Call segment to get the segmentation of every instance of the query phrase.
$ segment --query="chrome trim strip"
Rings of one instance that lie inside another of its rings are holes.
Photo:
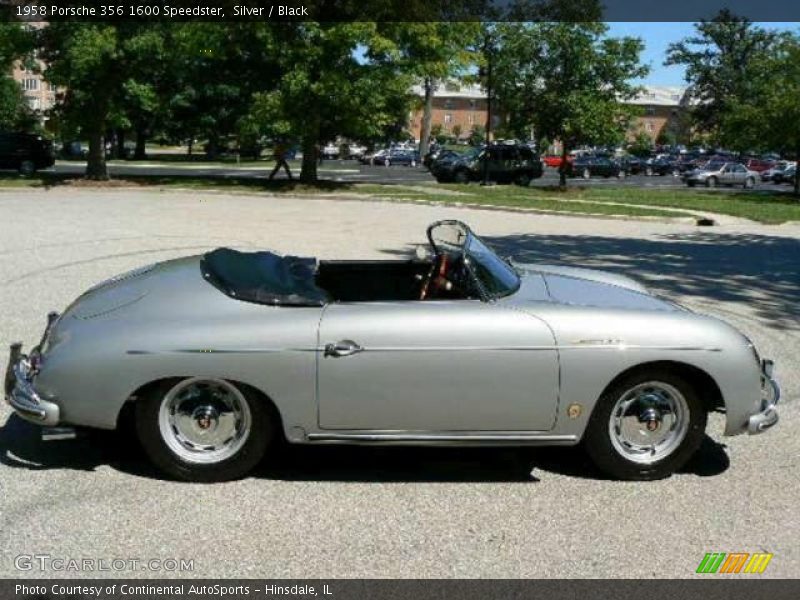
[[[596,349],[601,350],[648,350],[683,351],[722,352],[722,348],[714,347],[690,346],[670,346],[642,345],[619,343],[593,343],[581,341],[576,344],[566,345],[512,346],[380,346],[361,347],[363,352],[456,352],[493,351],[544,351]],[[196,354],[249,354],[291,352],[325,352],[325,345],[314,348],[249,348],[233,349],[211,348],[206,349],[200,348],[173,349],[165,350],[130,349],[125,354],[132,355]]]
[[[574,435],[556,435],[543,433],[525,432],[493,433],[455,433],[449,432],[435,433],[427,432],[423,433],[403,432],[364,432],[362,433],[310,433],[306,435],[309,441],[330,442],[371,443],[463,443],[494,444],[499,443],[522,444],[540,443],[555,444],[561,443],[566,444],[576,443],[578,438]]]

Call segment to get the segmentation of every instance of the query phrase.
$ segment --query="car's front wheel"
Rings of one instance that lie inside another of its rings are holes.
[[[584,444],[591,458],[599,468],[615,478],[629,480],[652,480],[667,477],[684,465],[700,446],[706,427],[707,413],[694,387],[683,378],[664,370],[653,370],[632,375],[612,386],[599,400],[588,425],[584,440]]]
[[[138,400],[136,407],[136,429],[144,450],[156,465],[171,476],[187,481],[210,482],[227,481],[243,477],[260,462],[274,436],[275,424],[264,401],[248,390],[243,390],[226,380],[197,377],[187,379],[166,381]]]

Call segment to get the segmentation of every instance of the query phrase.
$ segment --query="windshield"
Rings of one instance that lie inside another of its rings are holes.
[[[428,229],[427,234],[435,256],[446,255],[454,259],[463,259],[463,263],[476,281],[482,296],[492,299],[510,295],[520,287],[520,278],[512,266],[498,256],[462,222],[454,220],[446,220],[434,223]]]
[[[509,295],[515,292],[520,286],[520,279],[513,267],[499,257],[479,238],[470,232],[468,236],[465,253],[470,262],[474,273],[487,294],[493,298],[497,298]]]

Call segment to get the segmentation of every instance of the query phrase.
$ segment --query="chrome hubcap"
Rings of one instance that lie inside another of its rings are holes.
[[[678,448],[688,432],[689,422],[689,408],[683,394],[673,386],[663,382],[650,381],[636,386],[623,393],[614,406],[609,423],[609,432],[612,445],[625,458],[634,462],[648,464],[662,460],[671,454]]]
[[[195,378],[181,381],[167,393],[162,402],[159,414],[159,426],[163,439],[171,450],[185,461],[196,463],[214,463],[223,461],[237,453],[249,437],[251,425],[251,413],[246,400],[239,390],[227,381]]]

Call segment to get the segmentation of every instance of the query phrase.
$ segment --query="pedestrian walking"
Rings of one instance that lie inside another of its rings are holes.
[[[289,165],[286,159],[288,150],[287,145],[281,139],[274,145],[274,158],[276,163],[268,179],[271,181],[282,166],[285,169],[288,179],[292,181],[293,177]]]

